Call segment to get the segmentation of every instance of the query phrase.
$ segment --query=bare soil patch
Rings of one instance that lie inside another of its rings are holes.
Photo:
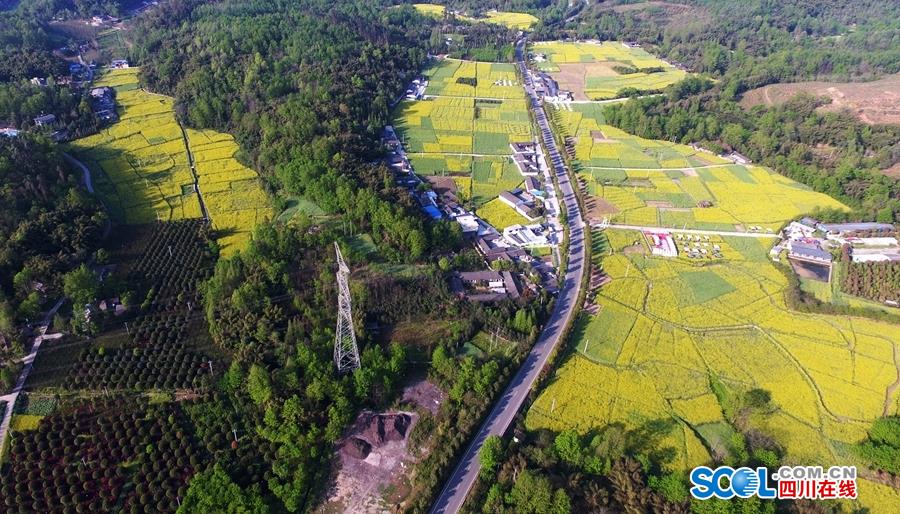
[[[646,203],[648,207],[655,207],[665,209],[672,209],[673,205],[671,202],[665,201],[648,200]]]
[[[572,91],[575,100],[587,100],[591,99],[584,92],[587,77],[606,77],[620,75],[612,68],[620,63],[609,62],[580,63],[562,63],[558,64],[559,71],[550,74],[559,84],[560,89]]]
[[[900,179],[900,163],[897,163],[889,168],[882,170],[882,173],[890,177]]]
[[[855,83],[813,82],[803,82],[788,84],[773,84],[746,92],[740,102],[742,107],[749,108],[758,105],[770,106],[782,103],[792,98],[802,91],[817,96],[824,96],[831,99],[831,103],[820,107],[820,111],[828,112],[849,111],[861,121],[868,124],[900,124],[900,72],[876,81]]]
[[[401,403],[411,403],[429,411],[433,414],[437,414],[441,404],[445,401],[446,397],[443,391],[429,381],[424,379],[420,379],[404,387],[401,398]]]
[[[449,176],[427,176],[425,177],[431,185],[434,192],[440,195],[447,193],[453,194],[455,196],[458,189],[455,181]]]
[[[687,169],[682,169],[682,173],[684,176],[691,177],[697,177],[699,176],[697,171],[693,168],[685,168]]]
[[[394,510],[397,495],[404,487],[402,477],[412,459],[407,449],[408,436],[418,418],[418,414],[411,412],[401,412],[376,413],[364,410],[357,418],[346,434],[338,443],[337,460],[340,468],[336,478],[329,491],[327,500],[318,510],[324,513],[337,512],[380,513]]]
[[[584,195],[585,210],[585,216],[587,223],[598,223],[602,221],[602,219],[608,215],[618,213],[619,211],[616,207],[604,199],[593,195]]]
[[[647,254],[644,246],[640,244],[637,244],[629,246],[623,248],[622,252],[627,255],[636,254]]]
[[[605,136],[601,130],[594,130],[590,132],[594,143],[602,143],[613,142]]]

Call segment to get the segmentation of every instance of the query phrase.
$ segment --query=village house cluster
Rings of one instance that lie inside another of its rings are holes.
[[[770,252],[773,260],[778,260],[782,252],[786,252],[788,259],[797,264],[823,272],[816,274],[824,281],[830,281],[833,261],[833,252],[847,245],[851,260],[856,263],[873,262],[900,262],[900,245],[896,236],[896,229],[892,224],[872,222],[840,223],[822,223],[812,218],[805,217],[797,221],[793,221],[782,230],[780,242],[774,246]]]
[[[518,225],[507,227],[501,232],[461,204],[451,191],[436,192],[431,188],[423,186],[427,183],[415,173],[394,128],[388,125],[383,131],[383,142],[388,151],[386,159],[398,185],[405,187],[418,202],[423,212],[435,221],[446,219],[458,224],[464,237],[471,241],[489,266],[507,266],[519,263],[538,276],[543,287],[552,292],[558,291],[556,272],[551,259],[538,259],[529,254],[528,249],[554,247],[558,244],[556,230],[551,223],[533,223],[526,226]],[[536,145],[532,142],[517,142],[510,145],[513,151],[513,160],[526,180],[524,188],[500,193],[500,199],[530,221],[537,221],[544,212],[542,204],[548,196],[539,177],[540,169]],[[486,271],[484,276],[469,275],[455,276],[452,285],[455,291],[473,301],[486,302],[519,298],[523,290],[518,284],[515,272],[503,271],[514,278],[496,275],[501,272]],[[500,283],[505,284],[505,291],[500,291]],[[491,280],[485,279],[490,274]]]

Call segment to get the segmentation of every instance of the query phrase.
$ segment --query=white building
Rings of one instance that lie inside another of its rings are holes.
[[[646,238],[650,247],[652,254],[665,257],[678,257],[678,252],[675,243],[670,233],[666,232],[643,232]]]
[[[543,233],[545,229],[539,224],[525,226],[521,225],[513,225],[508,227],[503,230],[503,239],[515,246],[528,248],[531,247],[546,247],[551,245],[548,239]]]

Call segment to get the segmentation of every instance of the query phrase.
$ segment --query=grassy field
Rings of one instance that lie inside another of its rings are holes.
[[[737,165],[710,153],[695,150],[688,146],[662,141],[642,139],[605,124],[602,113],[596,106],[577,104],[570,110],[553,110],[552,115],[555,124],[574,139],[577,171],[586,180],[590,194],[603,199],[608,206],[603,215],[614,222],[639,225],[705,229],[744,230],[752,226],[776,231],[786,222],[817,207],[846,208],[839,202],[763,167]],[[700,202],[710,202],[708,207],[700,207]]]
[[[883,415],[900,413],[897,395],[888,391],[899,375],[894,355],[900,331],[897,326],[864,319],[789,312],[782,297],[788,281],[767,257],[768,242],[725,237],[708,241],[721,247],[724,258],[692,262],[684,258],[668,259],[649,256],[638,232],[606,231],[612,253],[603,259],[603,268],[613,280],[601,289],[596,300],[601,308],[596,316],[583,315],[574,329],[570,353],[527,414],[528,429],[576,429],[584,433],[617,421],[634,430],[661,421],[669,427],[657,446],[672,453],[667,465],[673,471],[711,462],[713,454],[727,453],[731,426],[723,414],[729,407],[721,397],[734,397],[753,388],[763,388],[772,394],[772,410],[749,417],[749,427],[774,438],[784,448],[787,462],[824,465],[859,464],[847,448],[864,437],[873,419]],[[864,481],[860,502],[875,512],[895,512],[900,504],[900,493]]]
[[[530,48],[534,54],[543,54],[547,60],[535,64],[537,69],[550,73],[559,83],[561,88],[573,91],[577,100],[599,100],[617,97],[622,89],[633,88],[643,91],[657,91],[683,79],[688,74],[682,71],[639,48],[630,48],[619,42],[590,43],[586,42],[537,42]],[[615,67],[628,68],[631,73],[623,73]]]
[[[187,141],[174,117],[173,98],[149,93],[138,87],[138,68],[108,71],[97,81],[96,86],[108,86],[116,89],[120,120],[94,135],[71,142],[69,149],[92,170],[95,188],[104,200],[114,219],[126,224],[136,224],[203,217],[189,162],[187,147],[194,157],[198,184],[214,227],[222,234],[218,241],[226,255],[243,247],[255,225],[271,214],[267,198],[260,185],[257,173],[242,165],[233,157],[239,149],[231,136],[210,131],[187,130]]]
[[[403,101],[394,113],[394,126],[403,143],[415,171],[422,175],[452,176],[457,183],[459,200],[466,202],[471,201],[474,207],[478,207],[495,198],[501,191],[514,188],[522,183],[523,178],[511,160],[510,142],[534,140],[527,107],[523,99],[492,100],[468,97],[453,97],[441,96],[419,101]],[[507,86],[518,91],[519,97],[523,94],[520,86]]]
[[[457,17],[473,23],[478,22],[484,22],[502,25],[514,30],[527,30],[537,23],[538,19],[533,15],[526,13],[498,11],[492,10],[485,13],[483,17],[471,17],[462,15]],[[413,4],[416,10],[423,14],[439,18],[443,18],[445,11],[445,6],[436,4],[422,3]]]

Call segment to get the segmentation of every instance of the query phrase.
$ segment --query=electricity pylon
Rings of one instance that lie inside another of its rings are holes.
[[[337,278],[338,282],[338,316],[334,354],[335,363],[339,374],[351,372],[360,367],[360,361],[355,333],[353,327],[351,309],[351,298],[347,279],[350,272],[343,258],[337,242],[334,242],[338,264]]]

